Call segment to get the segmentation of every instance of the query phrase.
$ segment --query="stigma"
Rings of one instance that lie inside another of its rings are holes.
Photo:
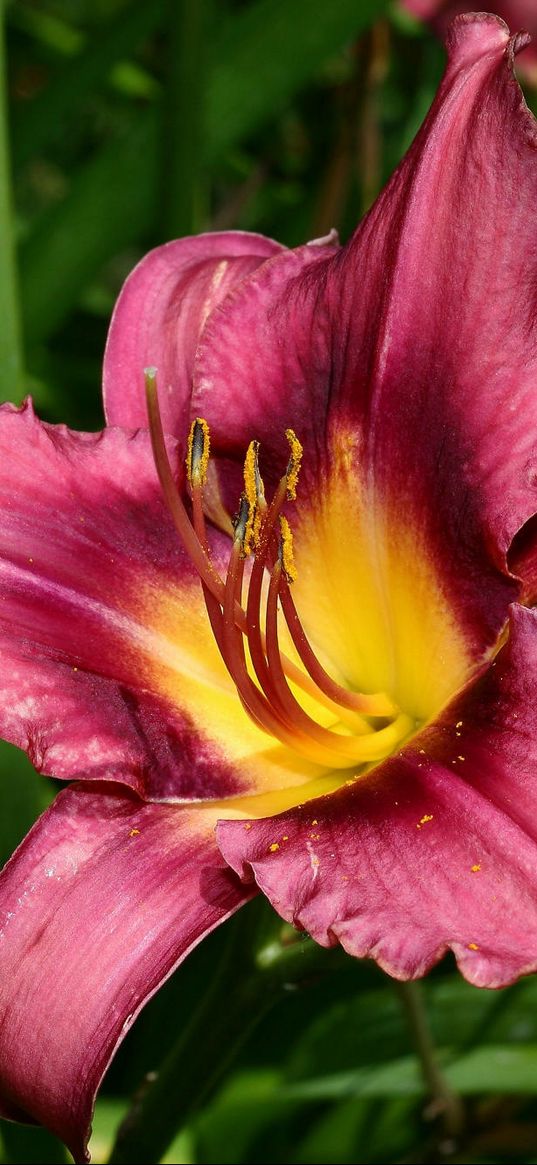
[[[416,730],[414,721],[398,709],[385,692],[361,693],[338,683],[323,667],[304,630],[292,596],[292,585],[297,576],[291,520],[285,510],[298,499],[298,486],[303,449],[292,428],[285,431],[289,449],[287,461],[272,497],[268,500],[259,466],[259,443],[254,439],[245,451],[244,486],[233,522],[228,565],[224,574],[216,569],[211,559],[204,501],[210,458],[210,433],[206,420],[197,417],[190,429],[186,460],[186,473],[190,497],[188,509],[174,479],[168,459],[158,404],[155,368],[145,370],[149,422],[154,458],[165,500],[184,548],[199,577],[209,623],[224,664],[234,684],[244,710],[257,727],[288,749],[325,769],[353,769],[358,775],[396,750]],[[281,647],[282,626],[297,655],[291,660]]]

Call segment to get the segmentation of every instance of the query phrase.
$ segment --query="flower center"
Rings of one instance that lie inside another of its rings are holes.
[[[327,769],[367,768],[394,752],[416,729],[415,719],[400,711],[385,692],[364,693],[342,686],[325,670],[308,640],[294,602],[291,588],[296,576],[291,527],[283,511],[287,502],[295,502],[302,450],[300,443],[292,430],[285,432],[290,448],[289,462],[269,503],[266,498],[258,462],[258,443],[251,442],[244,460],[244,488],[235,522],[226,576],[217,572],[211,559],[203,505],[209,458],[209,430],[205,420],[197,419],[191,427],[186,465],[193,509],[190,517],[174,481],[167,454],[158,406],[155,370],[147,369],[146,379],[149,419],[155,461],[164,495],[182,542],[200,578],[207,614],[221,657],[235,685],[242,706],[258,728],[308,760]],[[281,621],[296,658],[291,658],[281,650]]]

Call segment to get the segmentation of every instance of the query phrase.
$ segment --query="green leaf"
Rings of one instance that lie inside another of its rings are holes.
[[[38,229],[31,234],[21,249],[20,274],[25,332],[30,343],[39,342],[56,329],[74,307],[82,289],[111,255],[125,247],[149,229],[158,187],[158,177],[156,151],[157,115],[151,110],[137,120],[121,142],[111,144],[74,176],[69,196],[62,203],[42,216]]]
[[[1,1138],[4,1148],[4,1160],[12,1165],[35,1165],[63,1165],[69,1160],[64,1146],[52,1133],[41,1127],[30,1127],[1,1120],[0,1125]]]
[[[265,122],[279,115],[294,96],[314,77],[329,58],[353,40],[383,14],[387,7],[387,0],[340,0],[336,4],[322,0],[258,0],[238,14],[224,26],[212,53],[213,69],[208,89],[207,152],[210,157],[217,156],[232,145],[248,136]]]
[[[15,108],[12,127],[13,155],[13,166],[20,167],[60,137],[67,123],[79,116],[83,103],[93,91],[103,84],[116,64],[125,60],[145,38],[152,34],[162,21],[165,0],[150,0],[146,3],[132,0],[130,4],[123,7],[117,16],[102,27],[99,32],[49,83],[43,92],[32,100]]]
[[[159,231],[160,148],[161,130],[155,110],[140,110],[129,132],[76,174],[69,194],[59,207],[42,217],[27,237],[21,251],[21,278],[23,319],[29,343],[39,342],[57,328],[76,302],[86,284],[110,256],[137,240],[152,227]],[[324,0],[261,0],[230,18],[211,52],[212,68],[207,85],[204,155],[211,164],[227,149],[271,119],[317,74],[324,63],[368,26],[386,7],[384,0],[346,0],[327,5]]]
[[[408,1027],[395,991],[384,988],[362,992],[351,1000],[337,1000],[318,1017],[291,1049],[287,1066],[289,1078],[295,1080],[311,1076],[380,1063],[403,1056],[410,1048]],[[490,993],[480,992],[464,983],[462,990],[450,990],[451,979],[445,985],[442,981],[426,986],[429,1013],[433,1024],[436,1043],[453,1043],[466,1038],[494,1002],[494,998]],[[449,1015],[452,1028],[447,1032]]]
[[[51,798],[51,785],[35,771],[24,753],[12,746],[0,741],[0,800],[2,808],[0,815],[0,866],[7,860]]]
[[[491,1093],[536,1095],[537,1091],[537,1044],[524,1046],[496,1045],[474,1049],[451,1063],[444,1063],[443,1071],[448,1082],[454,1090],[465,1096]],[[336,1073],[282,1087],[282,1098],[286,1100],[301,1100],[315,1103],[353,1096],[378,1098],[423,1096],[426,1089],[415,1056],[405,1056],[381,1066],[366,1066],[355,1071]]]
[[[454,1063],[445,1067],[445,1074],[452,1086],[463,1095],[479,1095],[489,1092],[508,1095],[519,1094],[537,1095],[537,1044],[516,1046],[510,1045],[495,1045],[476,1048]]]
[[[117,1128],[125,1116],[128,1106],[126,1100],[119,1100],[98,1096],[92,1122],[92,1133],[89,1144],[89,1151],[91,1155],[92,1162],[101,1162],[107,1160],[113,1143]]]
[[[227,944],[205,990],[200,990],[198,1005],[184,1026],[176,1025],[176,1042],[151,1080],[147,1078],[120,1130],[110,1158],[111,1165],[143,1164],[160,1160],[178,1130],[185,1126],[217,1087],[230,1064],[264,1014],[290,989],[296,990],[323,975],[334,973],[347,965],[349,958],[340,950],[326,951],[287,928],[282,939],[274,934],[274,928],[281,934],[282,926],[261,900],[250,903],[225,925]],[[272,941],[266,941],[267,917],[273,933]]]
[[[328,1161],[333,1165],[352,1165],[356,1162],[388,1162],[407,1156],[416,1140],[416,1103],[400,1099],[384,1101],[357,1101],[353,1095],[352,1099],[321,1109],[319,1114],[314,1114],[308,1109],[305,1122],[305,1132],[294,1153],[294,1165],[324,1165]]]

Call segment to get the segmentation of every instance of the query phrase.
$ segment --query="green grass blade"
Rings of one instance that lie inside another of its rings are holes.
[[[7,129],[6,108],[6,63],[4,33],[4,0],[0,0],[0,241],[0,356],[1,380],[0,399],[20,401],[23,391],[23,357],[19,310],[18,283],[15,253],[10,163]]]

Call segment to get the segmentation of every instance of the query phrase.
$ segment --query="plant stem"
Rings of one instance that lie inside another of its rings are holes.
[[[441,1068],[428,1021],[421,984],[414,981],[396,983],[397,989],[406,1015],[416,1052],[419,1059],[423,1077],[431,1102],[429,1109],[430,1117],[439,1117],[443,1135],[448,1138],[459,1138],[464,1128],[465,1118],[463,1102],[460,1096],[452,1090]]]
[[[0,399],[11,399],[18,403],[24,393],[22,344],[19,307],[17,270],[16,266],[9,148],[7,118],[7,78],[4,21],[5,11],[5,0],[0,0],[0,241],[0,317],[2,324],[0,331],[0,367],[2,371],[2,387],[0,391]]]

